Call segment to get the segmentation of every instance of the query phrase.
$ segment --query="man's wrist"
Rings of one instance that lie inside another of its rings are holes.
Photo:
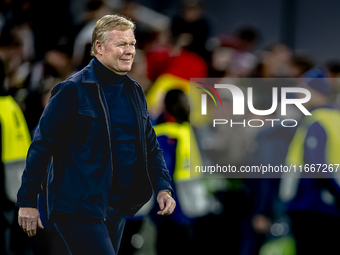
[[[163,189],[159,191],[158,194],[161,192],[166,192],[172,197],[173,197],[172,190],[170,189]]]

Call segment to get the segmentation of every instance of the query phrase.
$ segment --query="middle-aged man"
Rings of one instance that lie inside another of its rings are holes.
[[[93,33],[91,54],[94,58],[89,65],[63,82],[56,85],[52,91],[50,99],[42,115],[27,156],[26,167],[22,177],[22,184],[18,193],[19,225],[31,236],[35,235],[37,227],[43,228],[37,208],[37,196],[41,188],[41,182],[47,177],[47,195],[48,215],[52,219],[57,230],[64,240],[72,254],[117,254],[125,222],[125,215],[133,215],[150,199],[153,190],[157,195],[157,201],[160,208],[159,215],[172,214],[176,204],[172,197],[174,192],[170,185],[171,180],[149,118],[144,94],[140,86],[126,75],[131,68],[135,54],[134,24],[120,15],[106,15],[97,21]]]

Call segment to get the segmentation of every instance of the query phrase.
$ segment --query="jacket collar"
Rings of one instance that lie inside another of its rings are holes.
[[[99,84],[98,78],[94,67],[94,59],[92,59],[88,65],[83,69],[82,78],[82,83],[91,84]],[[136,82],[127,75],[124,75],[124,77],[123,79],[128,82]]]
[[[97,75],[94,68],[94,60],[92,59],[88,65],[83,69],[82,78],[82,83],[99,84],[98,80]]]

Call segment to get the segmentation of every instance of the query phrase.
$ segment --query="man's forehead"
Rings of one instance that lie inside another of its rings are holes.
[[[129,29],[124,31],[120,30],[115,30],[109,31],[109,36],[112,38],[110,39],[119,40],[135,40],[135,36],[132,30],[133,29]]]

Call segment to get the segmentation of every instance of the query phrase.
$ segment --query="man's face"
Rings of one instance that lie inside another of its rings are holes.
[[[98,54],[96,55],[99,61],[112,71],[120,75],[123,75],[127,72],[131,70],[131,68],[135,54],[135,46],[136,40],[133,31],[130,29],[125,31],[113,30],[108,33],[109,38],[106,44],[100,44],[97,49]]]

